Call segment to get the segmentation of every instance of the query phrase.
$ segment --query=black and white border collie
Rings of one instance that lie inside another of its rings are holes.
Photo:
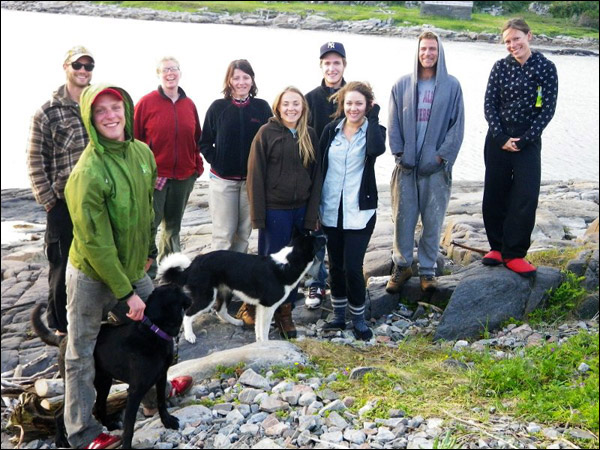
[[[326,243],[325,238],[308,235],[299,235],[292,239],[291,243],[278,252],[267,256],[261,256],[223,250],[215,251],[195,257],[193,261],[180,253],[171,254],[161,262],[157,275],[163,283],[173,283],[186,288],[192,299],[192,305],[186,310],[183,322],[185,339],[192,344],[197,339],[191,327],[196,316],[207,311],[214,305],[220,319],[241,327],[243,321],[232,318],[227,312],[227,307],[234,294],[243,301],[256,306],[256,318],[255,333],[257,342],[267,341],[271,322],[275,311],[284,301],[312,266],[314,256]]]

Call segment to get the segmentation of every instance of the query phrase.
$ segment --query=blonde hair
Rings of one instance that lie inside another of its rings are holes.
[[[308,121],[309,108],[306,99],[300,90],[293,86],[289,86],[277,95],[273,103],[272,108],[277,121],[282,124],[282,119],[279,110],[279,106],[285,93],[290,92],[298,94],[301,98],[302,104],[302,114],[298,121],[296,130],[298,134],[299,147],[299,151],[304,167],[308,167],[310,163],[314,162],[316,159],[315,150],[312,143],[309,132]]]
[[[161,73],[161,66],[164,62],[171,61],[175,62],[175,63],[179,69],[180,68],[180,64],[178,60],[174,57],[170,56],[165,56],[159,60],[156,67],[156,71],[159,76]]]

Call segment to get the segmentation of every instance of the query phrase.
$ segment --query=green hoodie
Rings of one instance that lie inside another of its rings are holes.
[[[153,193],[157,172],[153,154],[147,145],[133,138],[133,102],[126,90],[106,85],[94,85],[86,88],[81,95],[81,113],[90,141],[70,176],[65,189],[65,195],[74,228],[74,236],[69,255],[70,263],[91,278],[105,283],[118,299],[127,298],[133,290],[132,283],[143,278],[145,262],[155,247],[152,242],[153,206]],[[92,102],[99,93],[109,87],[118,90],[124,99],[126,121],[124,142],[110,140],[99,135],[92,122]]]

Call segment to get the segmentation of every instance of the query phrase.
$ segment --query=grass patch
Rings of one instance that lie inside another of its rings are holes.
[[[377,346],[363,350],[321,341],[306,340],[296,342],[309,356],[319,371],[326,374],[334,370],[342,373],[337,380],[327,385],[342,396],[353,396],[356,400],[351,410],[355,413],[368,402],[375,402],[376,406],[365,417],[369,419],[387,418],[390,409],[401,409],[411,416],[436,417],[450,419],[450,415],[486,422],[492,406],[502,413],[524,422],[531,421],[548,426],[580,427],[598,434],[598,334],[582,332],[560,345],[547,345],[529,348],[509,359],[499,360],[493,357],[493,351],[479,352],[468,350],[456,354],[448,344],[437,345],[422,337],[414,337],[401,342],[397,348]],[[458,443],[462,435],[470,432],[457,426],[453,433],[439,438],[438,448],[448,448],[449,443]],[[347,371],[358,366],[372,366],[382,369],[367,374],[362,380],[349,380]],[[468,369],[459,369],[444,363],[449,357],[471,365]],[[583,361],[592,368],[584,375],[576,370]],[[577,442],[584,447],[597,448],[598,444],[596,440],[589,442]]]
[[[245,363],[240,361],[237,365],[231,366],[217,365],[215,369],[215,376],[219,376],[220,378],[237,376],[236,377],[242,376],[241,375],[245,369]]]
[[[530,313],[528,318],[528,322],[534,325],[542,323],[553,324],[564,319],[569,316],[572,312],[587,296],[587,291],[580,285],[585,277],[579,277],[571,272],[565,272],[565,281],[558,287],[549,291],[549,297],[544,309],[537,309]]]
[[[587,247],[569,247],[565,248],[553,249],[535,252],[532,252],[527,255],[527,259],[536,266],[545,266],[557,268],[565,271],[567,263],[571,260],[576,259],[577,255],[583,251],[591,249]]]
[[[471,387],[478,395],[498,400],[504,410],[512,413],[526,421],[531,420],[539,423],[558,424],[567,427],[582,427],[598,434],[599,408],[599,388],[598,365],[599,340],[597,333],[580,332],[559,346],[554,343],[525,349],[523,355],[498,361],[487,354],[470,354],[476,365],[472,373]],[[591,367],[585,375],[576,370],[583,361]],[[597,448],[598,443],[597,439],[593,444],[590,448]]]
[[[495,33],[499,34],[502,26],[509,16],[492,16],[488,14],[474,13],[471,21],[435,16],[421,16],[418,8],[407,8],[402,6],[392,5],[387,6],[318,4],[303,2],[276,2],[246,1],[242,2],[234,1],[102,1],[96,3],[115,4],[125,7],[142,7],[161,10],[188,12],[196,12],[200,10],[222,13],[227,12],[231,14],[244,13],[250,13],[267,10],[274,13],[281,13],[295,14],[305,17],[310,14],[319,14],[336,21],[377,19],[386,20],[391,18],[394,24],[400,26],[408,26],[428,24],[441,28],[456,31],[462,31]],[[578,38],[588,37],[598,39],[598,31],[591,28],[574,25],[569,19],[546,17],[527,12],[517,14],[527,21],[536,34],[544,34],[550,36],[565,35]]]
[[[468,386],[469,378],[465,373],[442,364],[450,356],[447,349],[431,344],[430,340],[420,337],[414,337],[401,342],[397,348],[382,346],[369,347],[363,350],[327,342],[309,340],[299,341],[295,343],[304,350],[321,372],[326,374],[335,371],[340,373],[337,380],[328,385],[342,396],[351,396],[357,399],[352,409],[355,413],[369,401],[377,401],[377,406],[367,414],[367,418],[387,418],[390,409],[400,409],[411,415],[421,415],[425,417],[437,416],[444,417],[444,410],[457,412],[467,410],[480,404],[460,387]],[[366,374],[362,380],[349,380],[348,376],[351,369],[360,366],[371,366],[382,369]]]

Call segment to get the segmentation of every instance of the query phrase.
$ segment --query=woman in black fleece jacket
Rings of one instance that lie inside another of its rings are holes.
[[[266,101],[256,98],[257,89],[252,68],[247,60],[234,60],[229,66],[225,77],[223,93],[226,98],[213,101],[206,114],[200,146],[201,152],[211,166],[209,185],[209,204],[213,225],[212,250],[220,249],[247,252],[251,227],[246,186],[247,164],[251,143],[258,130],[272,115],[271,109]]]

